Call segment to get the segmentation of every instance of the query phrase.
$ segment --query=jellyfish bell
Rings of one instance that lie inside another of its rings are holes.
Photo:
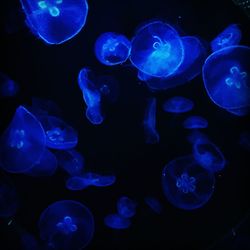
[[[123,196],[119,198],[117,202],[117,210],[119,215],[124,218],[129,218],[133,217],[136,213],[137,203],[131,199],[125,196]]]
[[[148,196],[144,198],[145,203],[157,214],[161,214],[163,210],[163,207],[159,200],[157,198],[150,196]]]
[[[190,116],[186,118],[183,123],[183,127],[187,129],[203,129],[208,127],[208,121],[204,118],[200,116]]]
[[[4,98],[7,97],[12,97],[17,95],[19,91],[20,87],[19,86],[16,82],[12,80],[6,75],[0,72],[0,97]]]
[[[131,222],[129,218],[125,218],[121,216],[118,214],[108,214],[104,219],[104,224],[108,227],[114,229],[118,229],[118,230],[122,229],[126,229],[130,227],[131,226]]]

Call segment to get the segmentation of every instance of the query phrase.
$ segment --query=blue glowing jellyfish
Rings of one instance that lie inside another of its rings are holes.
[[[183,123],[183,127],[187,129],[200,129],[207,128],[208,126],[208,121],[204,118],[200,116],[189,116],[189,117],[185,119]]]
[[[241,117],[248,115],[250,112],[250,106],[242,108],[226,109],[228,112],[233,114],[234,115]]]
[[[130,54],[131,47],[131,43],[130,42],[124,35],[115,33],[113,32],[108,32],[100,35],[97,39],[95,45],[95,54],[97,58],[101,63],[106,65],[111,66],[124,63],[128,58]]]
[[[220,171],[224,168],[226,163],[225,158],[223,154],[219,148],[216,145],[209,141],[203,141],[197,141],[193,146],[193,155],[195,159],[200,165],[201,166],[212,172],[216,172]]]
[[[56,117],[52,116],[48,116],[44,115],[46,116],[39,116],[39,120],[41,123],[43,127],[46,134],[46,143],[47,147],[54,149],[61,149],[59,150],[65,149],[69,149],[73,148],[77,145],[78,141],[78,136],[76,130],[67,124],[62,120]]]
[[[69,200],[62,200],[54,203],[47,207],[43,212],[40,217],[39,224],[40,235],[41,239],[45,241],[48,246],[54,249],[63,249],[67,250],[69,249],[73,250],[77,249],[81,249],[88,245],[91,240],[93,236],[94,230],[94,221],[93,216],[91,212],[87,207],[80,203],[75,201]]]
[[[176,113],[184,113],[189,111],[193,109],[194,105],[193,101],[184,97],[179,96],[175,96],[165,101],[163,105],[163,109],[165,112]]]
[[[108,214],[104,219],[104,224],[108,227],[114,229],[126,229],[130,227],[131,226],[131,222],[129,218],[126,218],[122,217],[118,214]]]
[[[31,31],[37,36],[49,44],[60,44],[67,41],[72,38],[79,33],[85,24],[88,12],[88,5],[86,0],[24,0],[20,0],[24,11],[26,15],[26,22]]]
[[[195,130],[191,130],[191,131],[187,137],[188,142],[192,145],[194,145],[196,143],[204,142],[208,142],[209,140],[207,135],[203,133],[198,130],[194,129]]]
[[[240,134],[239,144],[246,150],[250,151],[250,131],[245,131]]]
[[[130,59],[133,65],[140,71],[148,75],[158,77],[166,77],[172,74],[179,68],[183,61],[184,57],[184,49],[182,41],[176,30],[168,24],[160,21],[154,21],[147,24],[140,28],[135,36],[132,41],[131,52]]]
[[[16,96],[19,91],[19,85],[4,74],[0,72],[0,97],[11,97]]]
[[[155,213],[160,214],[162,213],[163,209],[163,207],[159,200],[154,197],[148,196],[144,199],[145,202]]]
[[[46,142],[46,138],[44,130],[41,124],[34,115],[22,106],[19,106],[16,110],[15,114],[10,124],[3,134],[0,140],[0,164],[4,170],[14,173],[21,173],[33,167],[40,159],[45,149]]]
[[[94,83],[96,79],[96,78],[90,70],[86,68],[83,68],[80,72],[78,76],[78,84],[82,92],[83,96],[83,98],[87,107],[86,110],[86,116],[89,121],[94,125],[98,125],[102,123],[104,119],[104,117],[101,111],[101,93],[100,91]]]
[[[210,198],[214,190],[215,179],[213,173],[200,166],[194,159],[192,156],[185,156],[176,159],[170,162],[164,167],[162,175],[162,184],[164,193],[169,202],[173,205],[179,208],[189,210],[196,209],[202,207]]]
[[[154,144],[159,143],[160,138],[159,135],[158,131],[156,129],[156,98],[152,98],[148,100],[148,101],[145,113],[144,118],[143,124],[144,128],[146,143],[149,144]]]
[[[123,196],[119,198],[117,202],[117,210],[119,215],[124,218],[129,218],[133,217],[136,213],[137,203],[131,199],[125,196]]]
[[[226,109],[234,109],[245,108],[250,106],[250,79],[249,74],[250,70],[250,66],[249,62],[250,58],[250,48],[245,46],[231,46],[217,51],[210,55],[207,59],[203,67],[203,79],[206,90],[209,96],[214,103],[220,107]]]
[[[242,36],[241,31],[238,25],[236,24],[231,24],[218,35],[211,43],[211,47],[213,52],[230,46],[237,45],[239,44]]]

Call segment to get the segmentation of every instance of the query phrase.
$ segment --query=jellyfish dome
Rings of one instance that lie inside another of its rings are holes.
[[[126,229],[130,227],[131,226],[131,222],[129,218],[125,218],[121,216],[118,214],[108,214],[104,219],[104,224],[108,227],[114,229],[118,229],[118,230],[122,229]]]
[[[148,75],[158,77],[166,77],[174,73],[179,68],[183,61],[184,57],[184,49],[182,41],[176,30],[168,24],[160,21],[155,21],[147,24],[140,28],[133,39],[131,43],[131,52],[130,59],[132,64],[140,71]]]
[[[88,5],[86,0],[20,0],[26,17],[26,22],[28,26],[33,33],[44,41],[49,44],[60,44],[65,42],[69,40],[79,33],[85,24],[88,12]]]
[[[172,161],[167,164],[164,168],[162,174],[162,185],[164,193],[169,202],[176,207],[181,209],[190,210],[199,208],[203,206],[211,197],[214,190],[215,179],[213,173],[201,167],[195,160],[192,156],[183,156]]]
[[[113,32],[108,32],[100,35],[97,39],[95,45],[95,54],[97,58],[102,64],[106,65],[111,66],[124,63],[128,58],[130,54],[131,47],[131,43],[130,42],[124,35],[115,33]]]
[[[157,214],[161,214],[163,210],[163,207],[159,200],[157,198],[150,196],[148,196],[144,198],[145,203],[150,207],[152,211],[153,211]]]
[[[19,91],[19,85],[4,74],[0,72],[0,97],[12,97],[16,95]]]
[[[230,46],[215,52],[208,57],[203,67],[203,79],[206,90],[211,100],[217,105],[222,108],[229,110],[245,108],[250,106],[250,76],[249,78],[250,66],[249,62],[250,60],[250,47],[244,46]]]
[[[185,119],[183,123],[183,127],[187,129],[200,129],[207,128],[208,126],[208,121],[204,118],[200,116],[189,116],[189,117]]]
[[[46,139],[45,132],[41,124],[34,115],[22,106],[19,106],[16,110],[13,118],[8,127],[3,134],[0,140],[0,164],[4,170],[14,173],[21,173],[31,168],[38,162],[39,162],[44,152],[46,144]]]
[[[93,216],[91,212],[87,207],[80,203],[75,201],[69,200],[63,200],[54,203],[47,207],[42,213],[40,217],[38,227],[39,225],[40,235],[41,239],[45,241],[50,248],[56,249],[75,250],[81,249],[88,245],[91,240],[93,236],[94,230],[94,221]]]
[[[127,218],[129,218],[133,217],[136,213],[136,208],[137,206],[136,202],[125,196],[123,196],[119,198],[117,202],[117,208],[118,214],[122,217]]]

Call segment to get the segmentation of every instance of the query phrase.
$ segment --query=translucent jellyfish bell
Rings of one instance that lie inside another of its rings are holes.
[[[0,141],[0,163],[3,169],[9,172],[17,173],[21,173],[30,169],[39,161],[45,149],[46,142],[46,138],[44,130],[41,124],[34,115],[22,106],[19,106],[16,111],[12,120],[10,124],[3,134]]]
[[[131,47],[131,43],[130,42],[124,35],[112,32],[108,32],[100,35],[97,39],[95,45],[95,54],[97,58],[101,63],[106,65],[111,66],[124,63],[128,58],[130,54]]]
[[[250,66],[249,62],[250,58],[250,48],[246,46],[231,46],[217,51],[210,55],[207,59],[203,67],[203,79],[206,90],[211,100],[217,105],[222,108],[227,109],[236,109],[245,108],[250,106],[250,76],[249,78]]]
[[[183,127],[187,129],[200,129],[207,128],[208,126],[208,121],[204,118],[200,116],[189,116],[189,117],[185,119],[183,123]]]
[[[202,207],[210,198],[214,190],[215,179],[213,173],[203,168],[194,160],[192,156],[185,156],[176,159],[168,163],[164,168],[162,174],[162,185],[164,193],[169,202],[173,205],[179,208],[189,210],[196,209]]]
[[[94,230],[94,221],[93,216],[91,212],[87,207],[80,203],[75,201],[69,200],[63,200],[54,203],[49,206],[43,212],[40,217],[39,224],[40,235],[41,239],[45,241],[49,247],[55,249],[76,250],[81,249],[88,245],[91,240],[93,236]]]
[[[114,229],[126,229],[130,227],[131,226],[131,222],[129,218],[126,218],[122,217],[118,214],[108,214],[104,219],[104,224],[108,227]]]
[[[79,33],[85,24],[88,12],[88,5],[86,0],[20,0],[25,14],[26,14],[26,22],[31,31],[37,36],[44,40],[47,44],[60,44],[67,41],[72,38]]]
[[[16,95],[19,91],[19,85],[4,74],[0,72],[0,97],[12,97]]]
[[[155,213],[160,214],[162,213],[163,209],[163,207],[159,200],[154,197],[148,196],[144,199],[145,202]]]
[[[184,49],[182,41],[176,30],[168,24],[160,21],[155,21],[147,24],[140,28],[136,34],[132,41],[131,54],[130,59],[133,65],[140,71],[148,75],[158,77],[166,77],[172,74],[179,68],[183,61],[184,57]]]
[[[117,210],[119,215],[124,218],[129,218],[133,217],[136,213],[137,203],[129,198],[125,196],[123,196],[119,198],[117,202]]]

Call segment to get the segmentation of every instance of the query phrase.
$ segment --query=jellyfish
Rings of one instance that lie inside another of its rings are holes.
[[[155,213],[160,214],[162,213],[163,209],[162,205],[159,200],[154,197],[150,196],[146,196],[144,200],[145,202]]]
[[[236,24],[231,24],[219,34],[216,38],[212,40],[211,45],[212,51],[214,52],[223,48],[239,44],[242,36],[241,31],[238,25]]]
[[[86,110],[86,116],[89,121],[93,124],[95,125],[99,125],[104,121],[104,117],[101,111],[101,93],[97,87],[95,86],[94,82],[96,78],[90,70],[86,68],[83,68],[80,72],[78,76],[78,84],[82,92],[83,96],[83,98],[87,107]]]
[[[187,156],[180,157],[168,163],[164,168],[162,174],[162,185],[164,193],[168,201],[173,205],[178,208],[188,210],[196,209],[201,207],[206,204],[212,195],[214,188],[215,181],[214,174],[202,167],[194,160],[193,156],[189,155]]]
[[[104,219],[104,224],[108,227],[114,229],[126,229],[130,227],[131,226],[131,222],[129,218],[126,218],[122,217],[118,214],[108,214]]]
[[[148,101],[145,113],[144,118],[143,124],[144,128],[146,143],[149,144],[154,144],[159,143],[160,138],[159,135],[158,131],[156,129],[156,98],[150,98]]]
[[[21,173],[32,168],[40,159],[45,149],[46,143],[46,139],[45,132],[41,124],[34,115],[22,106],[19,106],[16,110],[13,118],[8,127],[3,134],[0,140],[0,164],[4,170],[14,173]]]
[[[176,113],[184,113],[189,111],[193,109],[194,105],[193,101],[184,97],[179,96],[175,96],[165,101],[163,105],[163,109],[165,112]]]
[[[194,129],[195,130],[191,130],[191,131],[187,137],[188,142],[193,145],[196,143],[204,142],[208,142],[209,140],[207,135],[206,134]]]
[[[166,77],[172,74],[179,68],[183,61],[184,57],[184,49],[182,41],[176,30],[168,24],[160,21],[153,21],[141,27],[136,34],[131,43],[131,52],[130,59],[132,64],[140,71],[148,75],[158,77]]]
[[[67,124],[62,120],[56,117],[47,115],[43,115],[45,116],[39,116],[39,120],[41,123],[45,131],[46,135],[46,144],[48,148],[55,149],[60,149],[60,150],[73,148],[77,145],[78,141],[78,136],[76,130]]]
[[[242,108],[227,109],[225,110],[232,114],[237,116],[242,117],[248,115],[250,112],[250,106]]]
[[[242,131],[240,135],[239,142],[240,146],[244,148],[245,150],[250,151],[250,131],[243,131],[243,133]]]
[[[71,200],[61,200],[63,201],[58,201],[48,206],[42,213],[40,217],[38,225],[41,239],[46,242],[48,246],[54,249],[63,249],[68,250],[81,249],[88,245],[91,240],[93,236],[94,230],[94,221],[93,216],[91,212],[86,206],[81,203]]]
[[[0,72],[0,97],[11,97],[16,96],[19,91],[19,86],[16,82],[12,80],[7,76],[4,74]]]
[[[124,218],[129,218],[133,217],[136,213],[137,203],[131,199],[125,196],[123,196],[119,198],[117,202],[117,210],[119,215]]]
[[[88,5],[86,0],[24,0],[20,0],[22,5],[23,10],[26,16],[26,22],[31,31],[38,37],[42,39],[45,43],[50,44],[60,44],[65,42],[69,40],[78,34],[84,26],[85,24],[88,12]]]
[[[208,121],[204,118],[200,116],[189,116],[189,117],[185,119],[183,123],[183,127],[187,129],[200,129],[207,128],[208,126]]]
[[[230,46],[215,52],[208,57],[203,67],[203,79],[204,83],[207,93],[212,101],[218,106],[227,110],[240,109],[245,108],[249,108],[250,104],[250,77],[249,79],[250,66],[249,62],[250,58],[250,47],[242,46]]]
[[[130,42],[124,35],[112,32],[108,32],[101,34],[97,39],[95,43],[95,54],[98,60],[103,64],[109,66],[111,66],[124,63],[128,58],[130,56],[131,44]]]

